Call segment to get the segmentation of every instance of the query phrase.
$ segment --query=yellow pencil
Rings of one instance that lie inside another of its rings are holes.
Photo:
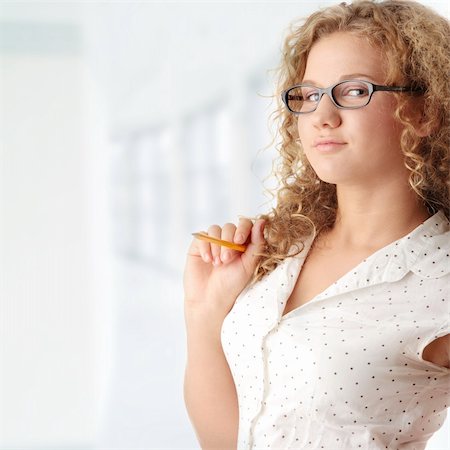
[[[245,252],[246,248],[246,246],[244,245],[238,244],[212,237],[205,233],[201,232],[195,232],[197,233],[192,233],[193,236],[198,239],[202,240],[222,246],[241,252]]]

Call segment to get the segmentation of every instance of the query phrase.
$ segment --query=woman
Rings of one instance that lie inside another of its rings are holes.
[[[280,80],[283,101],[279,174],[281,182],[275,210],[253,222],[242,218],[237,225],[211,226],[208,235],[248,246],[243,253],[195,239],[188,252],[185,274],[185,308],[188,348],[184,399],[203,449],[288,449],[423,449],[430,436],[443,424],[449,399],[449,352],[448,287],[450,283],[448,167],[449,149],[450,50],[448,21],[419,4],[410,1],[360,2],[341,4],[313,14],[287,37]]]

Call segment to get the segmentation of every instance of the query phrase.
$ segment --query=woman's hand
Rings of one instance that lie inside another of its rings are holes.
[[[240,244],[246,244],[246,249],[244,253],[197,239],[191,243],[188,253],[184,276],[186,333],[187,341],[187,359],[184,388],[186,405],[202,449],[236,449],[237,443],[239,415],[238,401],[235,384],[222,347],[221,338],[221,330],[224,319],[232,307],[237,297],[252,278],[258,259],[257,255],[262,251],[264,244],[263,230],[265,221],[259,220],[254,224],[250,219],[241,219],[237,227],[233,224],[226,224],[222,228],[216,225],[209,228],[207,232],[210,236]]]
[[[239,244],[246,244],[247,248],[244,253],[214,244],[195,239],[189,248],[184,276],[185,304],[187,308],[197,308],[219,312],[224,317],[228,313],[237,297],[250,280],[253,275],[258,259],[258,254],[262,251],[264,244],[264,220],[258,220],[254,223],[248,219],[240,219],[237,227],[233,224],[229,223],[221,227],[215,225],[208,228],[208,235]]]

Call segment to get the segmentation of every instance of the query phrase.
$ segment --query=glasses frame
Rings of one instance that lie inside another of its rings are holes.
[[[396,86],[378,85],[365,80],[354,79],[350,79],[337,82],[333,85],[326,88],[320,88],[311,84],[299,84],[292,86],[281,93],[282,101],[290,112],[296,115],[313,113],[316,110],[324,94],[328,95],[334,105],[339,109],[349,110],[362,108],[368,105],[372,97],[373,93],[377,91],[398,92],[420,93],[424,90],[420,88],[414,88],[407,86]],[[355,106],[342,106],[338,104],[333,95],[333,91],[337,86],[347,82],[361,82],[367,85],[369,93],[367,102],[363,105]],[[310,111],[302,112],[292,110],[289,106],[288,99],[289,92],[300,87],[311,87],[317,90],[318,95],[319,93],[319,98],[314,108]]]

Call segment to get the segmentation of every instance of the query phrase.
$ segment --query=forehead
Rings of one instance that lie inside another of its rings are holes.
[[[387,69],[386,59],[383,55],[381,49],[373,45],[365,38],[349,33],[334,33],[318,40],[312,47],[308,56],[305,72],[303,79],[308,81],[312,81],[321,85],[327,86],[345,78],[349,75],[357,74],[377,83],[383,83],[386,77]]]

